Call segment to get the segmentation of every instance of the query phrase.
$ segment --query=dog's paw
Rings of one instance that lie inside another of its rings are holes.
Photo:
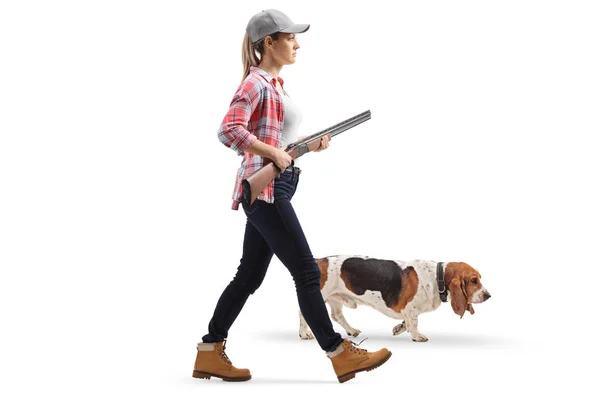
[[[412,340],[415,342],[427,342],[429,339],[424,335],[419,333],[418,335],[412,337]]]
[[[402,323],[398,325],[393,328],[393,335],[396,336],[401,334],[405,332],[406,331],[406,327],[405,322],[402,322]]]
[[[347,335],[350,336],[357,337],[361,332],[361,331],[356,329],[352,329],[348,331],[347,330]]]
[[[314,339],[314,337],[313,333],[309,330],[305,331],[299,332],[299,337],[304,340],[307,340]]]

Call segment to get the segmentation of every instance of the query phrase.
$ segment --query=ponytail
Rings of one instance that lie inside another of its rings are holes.
[[[242,53],[242,57],[243,69],[244,69],[242,81],[243,82],[249,74],[251,66],[257,67],[262,60],[264,53],[264,38],[253,44],[250,36],[246,33],[243,40]],[[279,32],[269,35],[273,40],[278,40],[279,36]]]
[[[242,81],[242,83],[249,74],[251,66],[257,67],[259,65],[260,61],[256,53],[256,47],[258,46],[253,45],[252,41],[249,35],[246,33],[244,37],[242,49],[242,60],[244,71]]]

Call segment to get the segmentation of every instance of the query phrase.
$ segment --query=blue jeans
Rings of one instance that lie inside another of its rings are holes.
[[[247,206],[241,203],[247,217],[242,256],[236,275],[223,292],[217,303],[213,316],[209,324],[209,333],[202,338],[203,342],[217,342],[226,339],[230,328],[242,309],[248,297],[256,291],[262,283],[273,254],[277,256],[290,272],[294,280],[300,309],[321,348],[326,351],[334,351],[343,340],[339,333],[335,332],[320,291],[320,271],[315,261],[293,207],[290,201],[295,193],[299,179],[299,168],[284,171],[274,182],[274,203],[257,200],[251,205]]]

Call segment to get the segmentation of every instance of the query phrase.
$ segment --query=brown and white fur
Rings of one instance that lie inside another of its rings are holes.
[[[338,255],[315,259],[321,271],[320,289],[324,300],[330,306],[332,319],[341,325],[350,336],[356,336],[362,332],[350,326],[342,314],[343,305],[354,309],[359,305],[367,305],[394,319],[404,320],[393,328],[393,335],[398,335],[406,331],[411,335],[413,341],[424,342],[429,339],[418,331],[418,316],[422,313],[433,311],[439,307],[441,303],[436,277],[437,262],[428,260],[399,261],[395,260],[384,260],[363,256],[342,256]],[[474,311],[472,304],[481,303],[491,297],[489,293],[481,284],[479,272],[465,262],[443,262],[444,279],[448,292],[448,298],[454,312],[462,318],[467,309],[472,315]],[[313,335],[300,311],[300,323],[299,336],[303,339],[312,339]]]

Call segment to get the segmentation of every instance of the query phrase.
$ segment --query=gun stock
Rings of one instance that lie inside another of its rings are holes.
[[[280,172],[278,167],[272,162],[262,167],[258,171],[242,181],[242,191],[243,201],[247,204],[252,204],[272,179],[279,175]]]

